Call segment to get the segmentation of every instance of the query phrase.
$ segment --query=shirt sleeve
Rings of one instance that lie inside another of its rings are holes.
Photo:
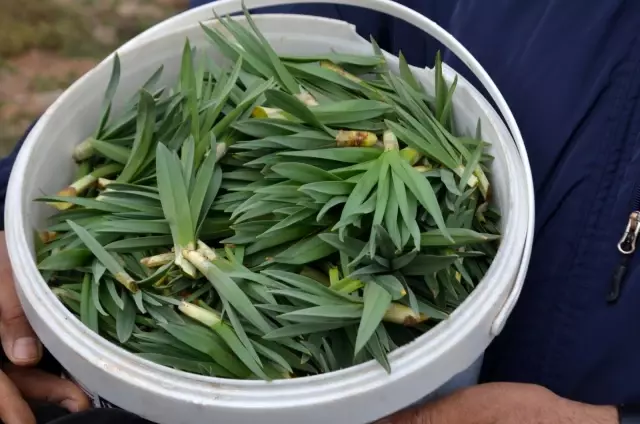
[[[0,199],[2,210],[2,214],[0,214],[0,231],[4,231],[4,215],[6,194],[10,176],[13,166],[19,151],[26,137],[35,123],[33,123],[25,132],[10,154],[0,159]]]
[[[618,409],[619,415],[620,424],[640,424],[640,405],[635,404],[630,406],[623,406]]]

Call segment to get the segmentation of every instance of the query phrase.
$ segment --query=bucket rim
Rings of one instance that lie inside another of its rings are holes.
[[[110,360],[123,371],[119,377],[128,382],[157,381],[156,389],[161,391],[164,383],[170,380],[172,395],[193,402],[193,396],[218,404],[225,404],[236,407],[246,399],[240,396],[239,389],[252,393],[250,405],[240,405],[245,409],[255,407],[268,408],[275,397],[281,400],[283,396],[292,396],[289,406],[299,406],[327,401],[338,395],[345,396],[343,389],[359,390],[363,388],[383,385],[392,380],[401,379],[417,367],[424,352],[446,351],[471,331],[471,327],[464,331],[465,316],[470,317],[482,306],[480,301],[495,298],[483,280],[469,298],[456,311],[457,315],[437,325],[442,329],[437,335],[432,330],[389,354],[389,360],[395,370],[388,376],[374,360],[334,372],[286,380],[267,381],[234,380],[201,376],[172,369],[138,357],[90,331],[55,297],[37,269],[23,231],[26,225],[24,205],[32,200],[23,200],[22,183],[31,159],[50,122],[52,111],[64,102],[69,94],[84,84],[101,70],[111,66],[108,58],[79,80],[59,98],[51,109],[47,111],[32,130],[18,156],[10,181],[7,198],[13,205],[6,211],[7,241],[17,247],[9,252],[21,295],[31,303],[42,300],[40,307],[48,310],[51,320],[47,323],[67,332],[66,345],[86,358],[101,363]],[[121,57],[132,55],[151,44],[160,43],[166,38],[175,37],[196,27],[191,25],[134,46],[117,50]],[[505,228],[505,239],[515,239],[517,234],[525,236],[529,228],[516,228],[516,219],[511,219],[513,228],[507,233]],[[334,21],[330,19],[297,15],[285,15],[292,19],[304,19]],[[305,386],[313,389],[313,396],[294,396]],[[506,261],[498,264],[497,255],[490,268],[497,268],[496,274],[507,266]],[[257,24],[262,19],[281,19],[282,15],[265,15],[255,16]],[[495,124],[504,128],[504,136],[510,137],[505,141],[514,143],[502,121],[498,118]],[[228,393],[213,402],[211,390]],[[527,215],[534,206],[521,204],[522,215]],[[498,254],[505,252],[508,246],[501,244]],[[283,404],[279,402],[273,408],[284,408]],[[199,384],[198,390],[193,390],[194,382]],[[330,389],[321,394],[320,388]],[[475,304],[469,301],[476,295]],[[149,386],[145,384],[144,389],[149,391]],[[521,161],[518,165],[527,168]],[[512,193],[517,188],[512,184]],[[497,119],[497,113],[491,108],[493,113]],[[507,163],[507,167],[516,165]]]

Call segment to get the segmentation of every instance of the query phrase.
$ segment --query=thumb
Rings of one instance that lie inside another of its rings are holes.
[[[85,392],[72,382],[57,376],[38,369],[13,366],[8,366],[5,372],[12,381],[16,388],[28,399],[47,402],[61,405],[71,412],[79,412],[88,409],[90,406],[89,400]]]
[[[9,260],[7,252],[4,232],[0,232],[0,338],[4,350],[8,358],[16,365],[34,365],[39,361],[42,355],[42,347],[30,326],[26,318],[16,293]]]
[[[458,424],[469,423],[468,419],[458,415],[454,404],[453,416],[450,412],[447,404],[448,398],[439,400],[430,402],[420,406],[403,410],[389,417],[383,419],[374,424]],[[472,421],[475,422],[486,422],[484,421]]]

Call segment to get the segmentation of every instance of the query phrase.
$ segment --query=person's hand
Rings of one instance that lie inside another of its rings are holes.
[[[609,406],[596,406],[579,403],[562,398],[539,386],[527,384],[509,383],[491,383],[468,388],[414,410],[405,411],[383,420],[378,424],[560,424],[618,424],[618,417],[616,408]]]
[[[0,232],[0,339],[4,352],[13,365],[5,366],[0,372],[0,422],[7,424],[35,424],[35,419],[25,399],[30,399],[59,404],[72,412],[83,410],[89,408],[89,402],[83,391],[70,381],[61,378],[30,367],[37,364],[42,356],[42,347],[26,319],[15,290],[10,264],[7,253],[4,232]]]

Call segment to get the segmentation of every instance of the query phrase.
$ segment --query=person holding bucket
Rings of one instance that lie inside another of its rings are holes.
[[[478,385],[465,384],[441,398],[382,420],[394,424],[525,424],[534,423],[627,424],[640,423],[640,342],[640,336],[634,328],[640,320],[640,259],[627,254],[635,244],[635,232],[624,233],[634,222],[629,215],[640,206],[640,2],[629,0],[600,2],[448,0],[402,0],[398,1],[435,20],[457,38],[485,67],[510,105],[526,142],[533,173],[537,199],[535,243],[529,274],[522,295],[504,330],[486,353]],[[146,422],[117,409],[88,410],[88,400],[78,387],[66,380],[24,366],[36,365],[43,351],[21,313],[2,238],[0,256],[0,336],[7,360],[0,377],[0,420],[8,424],[30,424],[36,421],[60,424],[105,423],[134,424]],[[343,6],[307,4],[275,8],[277,12],[309,14],[344,20],[355,24],[364,37],[373,36],[385,50],[396,53],[401,49],[410,64],[428,66],[438,48],[418,30],[381,14]],[[1,200],[16,152],[0,162]],[[445,62],[473,83],[463,64],[444,50]],[[31,408],[22,397],[61,405],[73,414],[49,406]],[[208,1],[192,0],[192,8]],[[60,373],[45,363],[43,368]]]

